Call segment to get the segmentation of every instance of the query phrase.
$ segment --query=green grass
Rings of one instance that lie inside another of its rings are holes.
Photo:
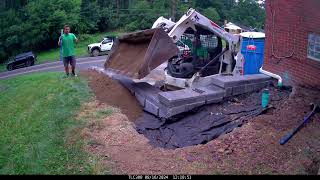
[[[107,35],[117,35],[120,33],[116,32],[106,32],[102,33],[90,34],[75,35],[78,37],[79,41],[80,42],[76,45],[75,52],[77,57],[81,57],[88,56],[87,47],[89,44],[96,43],[102,41],[103,37]],[[59,60],[59,49],[53,49],[49,51],[40,52],[38,55],[38,64],[40,64],[46,62],[54,61]]]
[[[73,79],[63,79],[61,74],[57,73],[41,73],[0,81],[0,105],[1,109],[0,114],[0,174],[84,174],[107,173],[100,171],[101,167],[97,158],[87,153],[84,149],[85,141],[81,137],[81,130],[87,125],[87,121],[76,119],[76,116],[82,103],[87,102],[92,99],[92,95],[86,81],[79,78]],[[110,109],[99,113],[104,114],[111,114]],[[97,168],[100,172],[95,172]]]
[[[96,117],[100,119],[106,116],[108,116],[112,114],[113,112],[113,110],[108,108],[106,109],[102,109],[97,111],[96,113]]]
[[[0,72],[6,71],[6,65],[4,64],[0,64]]]

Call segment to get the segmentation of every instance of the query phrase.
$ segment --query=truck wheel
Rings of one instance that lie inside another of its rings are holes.
[[[8,67],[8,71],[12,71],[14,69],[13,66],[14,65],[9,65]]]
[[[92,52],[92,56],[95,57],[99,56],[100,52],[98,49],[94,49]]]

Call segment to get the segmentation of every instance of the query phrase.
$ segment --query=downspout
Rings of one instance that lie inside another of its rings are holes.
[[[274,78],[278,80],[278,87],[282,87],[283,85],[283,78],[282,80],[281,76],[278,75],[265,70],[263,70],[262,66],[259,71],[261,73],[269,76]]]

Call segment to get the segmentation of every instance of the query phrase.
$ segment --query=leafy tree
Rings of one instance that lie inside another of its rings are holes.
[[[166,6],[168,6],[167,2],[156,1],[138,0],[140,1],[135,1],[135,2],[128,10],[123,12],[124,13],[120,15],[121,21],[125,24],[123,24],[128,31],[132,31],[140,29],[149,29],[153,24],[156,19],[160,16],[164,16],[168,17],[169,15],[168,11],[165,10]]]
[[[80,14],[80,20],[79,29],[81,32],[90,33],[96,32],[98,30],[98,26],[97,22],[99,21],[100,17],[100,11],[99,13],[100,8],[99,7],[96,0],[82,0]]]
[[[57,40],[60,35],[60,30],[66,23],[71,25],[75,31],[79,31],[77,25],[79,21],[80,1],[78,0],[71,0],[67,1],[61,0],[29,0],[25,6],[16,6],[2,13],[0,20],[0,29],[2,29],[0,33],[0,58],[2,62],[10,56],[26,51],[34,50],[33,51],[52,48],[57,46]]]
[[[226,17],[226,13],[232,6],[232,2],[234,2],[234,0],[209,0],[205,1],[201,0],[196,0],[195,5],[195,6],[199,8],[199,10],[207,13],[210,13],[209,10],[213,10],[213,9],[211,9],[204,11],[203,10],[210,8],[214,8],[214,9],[215,12],[212,13],[218,12],[216,13],[220,16],[219,17],[225,18]]]
[[[265,10],[260,7],[256,0],[239,0],[237,4],[232,9],[229,13],[229,18],[230,16],[231,21],[237,22],[247,26],[251,26],[253,28],[263,28],[264,24],[265,16]]]
[[[130,17],[125,15],[125,17],[123,18],[131,19],[131,21],[130,23],[126,25],[127,30],[131,31],[139,29],[149,29],[152,24],[152,20],[154,20],[152,12],[149,10],[150,6],[150,4],[148,1],[144,0],[140,1],[138,1],[132,8],[132,9],[128,11]]]
[[[102,32],[117,29],[123,29],[128,31],[132,31],[150,28],[154,22],[159,16],[163,16],[167,18],[171,17],[172,0],[67,0],[2,0],[0,3],[0,63],[13,55],[26,51],[38,51],[57,47],[57,40],[60,35],[60,30],[64,24],[69,24],[74,32],[79,33],[94,33],[98,31]],[[179,19],[190,7],[194,8],[212,20],[219,24],[223,24],[224,19],[230,21],[255,28],[263,28],[265,15],[264,4],[258,4],[256,0],[194,0],[184,1],[176,0],[177,4],[176,15],[175,19]]]
[[[221,21],[219,20],[221,19],[219,14],[215,8],[210,7],[210,8],[205,9],[203,12],[203,14],[211,20],[215,22]]]
[[[55,47],[57,43],[56,42],[60,34],[60,30],[64,24],[69,24],[74,31],[78,32],[79,30],[78,24],[79,20],[80,3],[76,0],[71,0],[67,1],[61,0],[56,0],[54,4],[51,0],[36,0],[29,3],[28,4],[25,9],[28,16],[28,18],[25,24],[23,24],[25,31],[25,37],[27,37],[23,43],[25,43],[24,45],[29,47],[33,47],[37,49]]]

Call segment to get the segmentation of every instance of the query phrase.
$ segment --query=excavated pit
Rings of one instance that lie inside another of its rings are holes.
[[[174,149],[201,144],[205,144],[210,141],[239,127],[249,120],[266,112],[261,109],[261,91],[245,94],[227,99],[218,104],[206,105],[188,112],[175,116],[165,121],[161,120],[153,115],[143,111],[140,105],[134,95],[117,81],[113,80],[104,74],[93,71],[88,71],[81,74],[84,76],[89,77],[89,84],[99,101],[119,108],[127,116],[130,121],[134,122],[135,128],[139,133],[144,135],[154,147],[159,147],[167,149]],[[271,104],[273,108],[277,108],[277,105],[288,98],[291,91],[289,90],[280,90],[274,87],[270,86]]]
[[[246,94],[231,98],[218,104],[209,105],[203,106],[195,111],[182,114],[164,122],[160,120],[152,115],[145,113],[135,123],[137,131],[147,137],[152,145],[156,147],[160,147],[168,149],[172,149],[204,144],[222,135],[230,132],[236,128],[241,126],[251,119],[255,117],[273,110],[279,102],[286,100],[289,96],[291,90],[280,90],[273,87],[269,87],[271,95],[271,101],[270,103],[272,108],[263,111],[261,104],[261,92],[255,92],[250,94]]]

